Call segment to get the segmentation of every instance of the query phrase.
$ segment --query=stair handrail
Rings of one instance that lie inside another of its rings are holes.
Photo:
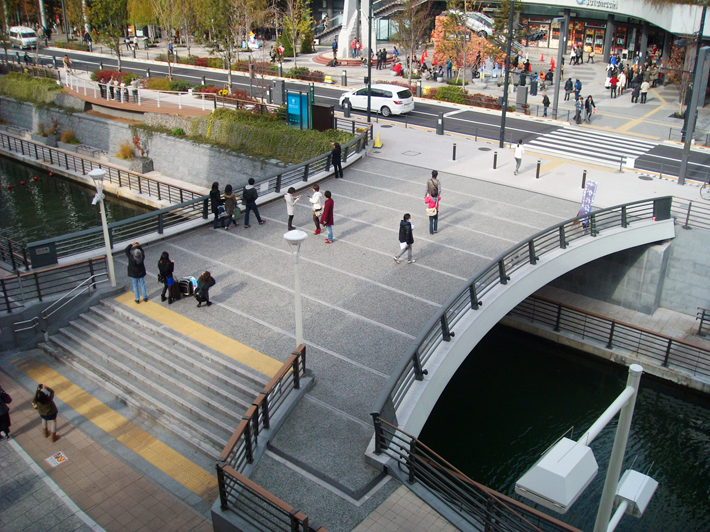
[[[91,295],[92,286],[95,288],[97,284],[105,283],[109,281],[107,272],[104,272],[92,275],[83,281],[73,289],[65,294],[60,298],[41,311],[40,315],[42,319],[47,319],[76,298],[83,293],[79,290],[86,285],[88,295]],[[63,303],[61,305],[57,306],[59,303]]]

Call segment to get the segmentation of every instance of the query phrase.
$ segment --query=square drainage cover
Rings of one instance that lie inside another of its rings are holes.
[[[420,152],[411,151],[410,151],[403,152],[403,155],[410,156],[416,156],[420,154]]]

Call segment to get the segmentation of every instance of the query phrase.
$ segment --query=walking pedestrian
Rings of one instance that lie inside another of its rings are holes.
[[[438,170],[432,170],[431,177],[427,182],[426,186],[425,197],[425,202],[427,196],[430,196],[435,203],[436,204],[437,214],[436,220],[434,224],[433,231],[430,224],[430,233],[434,233],[438,232],[438,216],[439,204],[441,192],[441,183],[438,177]]]
[[[206,306],[211,306],[211,303],[209,299],[209,289],[217,283],[211,275],[209,271],[205,271],[199,278],[195,292],[195,296],[198,302],[197,308],[202,307],[202,303],[206,303]]]
[[[543,107],[543,117],[547,117],[547,114],[550,103],[549,97],[545,94],[543,94],[543,101],[542,99]]]
[[[312,205],[313,215],[313,220],[316,228],[313,235],[317,235],[321,233],[320,225],[320,217],[323,213],[323,197],[319,190],[319,185],[314,183],[313,188],[313,196],[308,195],[309,200]]]
[[[71,74],[72,74],[72,62],[66,53],[63,59],[63,64],[64,70],[66,75]]]
[[[650,88],[650,83],[648,80],[644,80],[641,84],[640,88],[641,100],[641,104],[645,104],[647,100],[647,95]]]
[[[617,87],[618,87],[618,94],[619,96],[623,95],[624,90],[626,86],[627,80],[627,78],[625,70],[621,70],[620,74],[619,72]]]
[[[640,86],[637,82],[632,85],[631,98],[631,102],[634,103],[638,103],[640,92]]]
[[[514,156],[516,163],[516,167],[514,172],[514,176],[518,174],[525,151],[522,139],[520,139],[516,147]]]
[[[342,150],[340,144],[337,142],[332,142],[333,148],[331,152],[331,160],[334,170],[335,178],[343,178],[342,159],[341,161]]]
[[[451,80],[452,76],[452,69],[453,67],[452,60],[449,56],[449,58],[447,58],[445,66],[446,66],[446,78]]]
[[[430,235],[437,233],[438,225],[438,201],[435,201],[431,195],[427,195],[424,200],[426,206],[426,212],[428,216],[429,220],[429,227]]]
[[[616,98],[617,94],[618,79],[616,73],[613,73],[610,79],[611,98]]]
[[[565,89],[565,94],[564,101],[568,101],[570,97],[570,95],[573,91],[573,83],[570,77],[569,79],[565,82],[564,91]]]
[[[582,123],[582,112],[584,108],[584,101],[582,96],[581,95],[576,99],[575,106],[575,121],[578,125]]]
[[[326,199],[324,205],[320,221],[321,224],[327,228],[327,238],[324,243],[328,244],[333,243],[333,232],[332,227],[334,224],[334,202],[330,191],[326,190],[324,194]]]
[[[125,253],[128,258],[128,276],[132,281],[136,305],[140,303],[140,295],[142,295],[144,302],[148,301],[145,282],[146,271],[145,266],[145,256],[142,248],[138,242],[134,241],[125,248]]]
[[[396,263],[400,264],[400,258],[407,250],[408,254],[408,258],[407,260],[408,264],[412,264],[417,261],[413,259],[412,250],[414,241],[413,236],[413,227],[411,223],[411,217],[409,213],[405,213],[402,220],[400,221],[399,236],[400,248],[401,248],[399,253],[393,257]]]
[[[238,208],[236,195],[233,191],[233,189],[230,183],[225,187],[223,204],[225,209],[226,221],[225,230],[229,230],[231,224],[233,223],[235,227],[239,225],[238,220],[241,214],[241,210]],[[236,218],[234,217],[236,212]]]
[[[249,220],[250,212],[252,210],[260,226],[266,222],[261,219],[256,203],[258,196],[258,192],[254,186],[255,182],[254,178],[249,178],[247,187],[246,185],[242,196],[245,206],[245,228],[250,228]]]
[[[172,304],[173,299],[169,292],[170,288],[174,283],[174,260],[170,260],[169,253],[164,251],[161,255],[158,265],[159,274],[158,277],[158,281],[162,282],[164,285],[161,295],[161,302],[168,300],[168,304]],[[168,292],[168,296],[166,299],[166,292]]]
[[[582,87],[582,85],[581,81],[577,78],[574,84],[574,88],[575,100],[577,100],[581,91]]]
[[[215,181],[212,185],[209,195],[210,200],[211,210],[214,216],[213,223],[213,228],[217,230],[219,218],[219,207],[222,203],[221,193],[219,189],[219,183]],[[222,226],[224,226],[224,220],[222,220]]]
[[[10,409],[8,405],[13,401],[11,397],[0,385],[0,440],[4,438],[10,440],[10,431],[11,421],[9,413]]]
[[[295,211],[295,203],[300,200],[300,196],[295,196],[297,190],[293,187],[290,187],[284,197],[287,206],[288,224],[288,231],[294,230],[292,223],[294,217]]]
[[[46,438],[50,436],[53,443],[57,441],[56,419],[58,410],[54,402],[54,391],[50,388],[40,383],[37,388],[32,404],[36,409],[42,420],[43,435]]]
[[[593,99],[590,94],[585,101],[585,113],[586,111],[585,120],[591,124],[591,120],[592,116],[595,111],[596,107]]]

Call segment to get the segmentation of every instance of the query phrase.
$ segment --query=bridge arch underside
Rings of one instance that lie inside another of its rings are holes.
[[[450,380],[474,347],[502,318],[522,301],[542,287],[567,272],[604,256],[631,248],[674,238],[675,234],[674,221],[670,219],[662,221],[648,221],[636,223],[629,227],[607,230],[594,237],[590,236],[577,240],[566,248],[544,254],[535,265],[527,265],[517,271],[505,285],[497,285],[481,299],[482,303],[478,310],[468,310],[452,329],[456,335],[448,342],[442,342],[429,359],[425,367],[428,372],[423,381],[415,381],[404,397],[396,413],[399,428],[417,438],[432,410]]]

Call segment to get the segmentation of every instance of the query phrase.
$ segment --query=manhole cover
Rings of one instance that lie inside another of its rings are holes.
[[[391,128],[394,126],[390,125],[382,125],[379,127],[384,128]]]
[[[649,176],[643,175],[638,175],[639,179],[644,180],[650,181],[654,179],[653,178]]]
[[[477,149],[480,151],[491,151],[491,148],[485,147],[481,147]]]

